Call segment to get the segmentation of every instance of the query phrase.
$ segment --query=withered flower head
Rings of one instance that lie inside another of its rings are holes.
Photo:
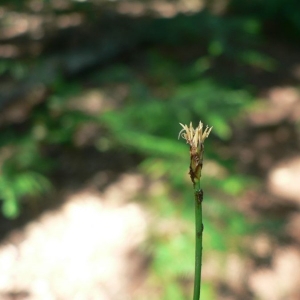
[[[179,133],[178,138],[183,137],[190,146],[190,170],[189,174],[194,185],[196,180],[200,180],[202,167],[203,163],[204,141],[209,135],[213,127],[206,126],[203,132],[203,123],[200,121],[198,126],[194,129],[191,121],[189,126],[179,123],[183,129]]]
[[[190,127],[189,127],[180,123],[179,124],[184,128],[179,132],[178,139],[181,137],[184,138],[191,147],[198,147],[202,144],[203,144],[205,140],[209,135],[213,127],[208,127],[207,125],[203,133],[203,123],[200,121],[198,126],[194,129],[191,121],[190,123]]]

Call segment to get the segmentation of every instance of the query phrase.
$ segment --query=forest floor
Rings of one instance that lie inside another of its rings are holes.
[[[97,172],[77,190],[72,192],[69,186],[74,176],[69,177],[70,182],[65,181],[65,185],[57,195],[54,207],[41,209],[41,203],[38,204],[38,215],[32,221],[33,210],[29,207],[28,218],[21,227],[8,231],[0,246],[0,279],[1,299],[131,299],[143,293],[143,281],[146,277],[147,267],[147,259],[139,249],[147,237],[147,229],[151,224],[151,217],[144,207],[134,201],[135,196],[145,187],[146,180],[142,175],[131,171],[134,167],[134,163],[129,168],[117,176],[109,177],[106,171]],[[247,287],[249,293],[263,300],[299,299],[300,257],[300,241],[299,228],[300,224],[299,199],[300,157],[292,146],[299,137],[289,124],[289,118],[293,118],[300,110],[300,96],[292,87],[277,87],[271,89],[264,109],[251,113],[247,117],[249,125],[245,139],[236,138],[232,149],[236,152],[241,170],[249,172],[261,178],[262,186],[259,190],[248,190],[239,203],[246,215],[267,218],[277,218],[285,224],[282,230],[275,235],[264,233],[255,236],[251,241],[253,257],[243,260],[235,256],[228,258],[227,266],[229,291],[220,289],[220,299],[248,299],[244,292]],[[88,158],[101,164],[101,156],[95,155]],[[204,279],[207,272],[204,261]],[[278,118],[284,121],[278,126]],[[99,193],[99,185],[105,187]],[[208,262],[210,276],[212,271]],[[75,160],[71,156],[69,163]],[[83,166],[77,166],[82,172]]]
[[[56,174],[54,179],[59,187],[51,201],[39,202],[26,206],[22,216],[18,221],[1,220],[0,269],[0,300],[7,300],[58,300],[79,300],[99,299],[108,300],[145,299],[140,296],[148,291],[144,284],[149,260],[140,250],[152,221],[152,217],[142,205],[136,202],[135,198],[149,183],[145,177],[135,170],[140,159],[117,151],[109,157],[104,157],[99,153],[90,149],[85,153],[62,153],[59,161],[65,164],[63,174]],[[253,74],[252,83],[259,87],[262,100],[258,110],[249,112],[244,118],[241,128],[235,128],[235,132],[231,145],[231,150],[236,156],[240,172],[253,175],[261,180],[260,188],[248,190],[238,204],[246,214],[255,218],[276,219],[285,225],[275,234],[265,232],[256,236],[250,241],[253,256],[243,259],[233,256],[228,259],[225,273],[229,273],[226,287],[219,286],[220,300],[239,300],[252,299],[271,300],[300,300],[300,184],[300,136],[294,124],[300,117],[300,94],[295,86],[299,80],[300,61],[297,50],[274,43],[268,46],[278,54],[278,59],[285,62],[285,68],[274,74]],[[6,115],[6,122],[10,122],[21,115],[10,113],[18,111],[17,107],[21,107],[20,111],[30,114],[30,109],[23,108],[28,104],[18,103],[8,112],[1,113]],[[17,48],[0,48],[0,55],[13,55]],[[157,5],[162,14],[172,15],[172,7]],[[23,51],[37,51],[39,45],[33,43],[31,47],[26,47]],[[35,28],[26,28],[32,34],[38,34],[38,21]],[[208,270],[204,263],[204,278],[216,270]],[[121,4],[119,10],[126,14],[129,8]],[[136,10],[129,9],[139,15],[141,9],[137,3]],[[220,71],[225,73],[231,70],[228,66]],[[81,22],[78,16],[70,20]],[[103,167],[98,169],[95,162]]]

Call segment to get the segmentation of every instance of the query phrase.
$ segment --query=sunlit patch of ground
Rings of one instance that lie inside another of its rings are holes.
[[[142,259],[137,253],[138,245],[145,239],[147,225],[146,214],[138,204],[128,202],[128,195],[139,188],[139,177],[127,175],[122,177],[120,181],[112,185],[101,195],[87,190],[69,196],[66,203],[56,211],[43,214],[39,219],[28,224],[25,228],[11,233],[0,249],[0,299],[14,299],[13,295],[24,296],[24,299],[67,299],[96,299],[130,299],[130,290],[132,286],[133,279],[140,270],[142,263]]]
[[[293,247],[283,247],[275,251],[271,268],[265,268],[263,267],[252,273],[250,277],[250,286],[258,297],[263,300],[275,300],[286,299],[293,300],[299,299],[300,293],[299,289],[300,283],[300,250]]]
[[[282,162],[271,170],[268,179],[268,185],[270,192],[280,197],[288,199],[297,203],[298,205],[300,202],[300,187],[299,183],[300,177],[300,157],[293,157],[289,159]]]
[[[299,236],[300,225],[299,202],[300,163],[298,151],[298,134],[293,125],[298,119],[300,106],[300,96],[298,91],[291,87],[273,87],[266,94],[266,98],[259,110],[249,114],[249,120],[252,128],[259,128],[253,136],[248,139],[248,151],[245,147],[245,153],[249,159],[243,162],[255,168],[256,172],[260,171],[263,175],[261,189],[252,195],[248,195],[248,200],[266,224],[273,222],[275,228],[261,228],[266,232],[250,238],[249,247],[255,258],[250,266],[250,270],[247,284],[249,289],[257,299],[266,300],[278,300],[282,299],[293,300],[300,299],[300,259]],[[286,226],[282,229],[276,229],[276,223],[286,221]]]

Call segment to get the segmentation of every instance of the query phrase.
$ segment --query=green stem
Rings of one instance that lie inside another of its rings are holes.
[[[201,279],[202,257],[202,235],[203,231],[202,218],[202,207],[203,193],[201,189],[200,188],[200,180],[196,180],[194,185],[195,205],[195,237],[196,241],[195,254],[195,268],[194,287],[194,291],[193,300],[199,300],[200,298],[201,284]]]

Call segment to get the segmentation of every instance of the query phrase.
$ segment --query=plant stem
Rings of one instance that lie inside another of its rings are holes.
[[[189,174],[194,187],[195,205],[195,228],[196,233],[195,238],[196,238],[195,257],[195,268],[194,287],[194,291],[193,300],[200,300],[201,284],[202,253],[202,236],[203,232],[202,215],[202,210],[203,192],[200,188],[200,181],[202,168],[203,164],[204,142],[209,135],[213,127],[206,126],[205,130],[203,132],[203,123],[200,121],[198,126],[194,129],[191,121],[189,126],[180,123],[183,129],[179,133],[179,137],[184,138],[190,147],[190,167]]]
[[[201,280],[202,258],[202,236],[203,232],[202,215],[202,210],[203,192],[200,188],[200,180],[196,180],[194,184],[195,207],[195,237],[196,241],[195,254],[195,268],[194,287],[194,291],[193,300],[199,300],[200,298],[201,286]]]

